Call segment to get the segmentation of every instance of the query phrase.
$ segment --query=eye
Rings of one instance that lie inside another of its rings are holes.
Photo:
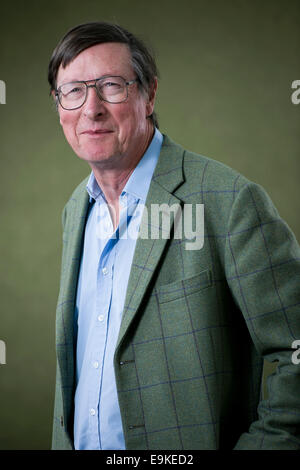
[[[68,92],[70,93],[74,93],[79,92],[83,89],[79,87],[75,87]]]
[[[124,86],[122,82],[118,78],[108,77],[108,78],[100,82],[99,81],[98,87],[99,85],[100,90],[99,90],[105,98],[109,98],[109,99],[114,96],[118,96],[122,94],[124,90]]]
[[[76,86],[66,92],[65,95],[77,94],[81,94],[83,92],[83,88],[81,87]]]
[[[82,84],[72,83],[68,83],[70,84],[66,84],[61,87],[61,92],[64,97],[79,96],[83,93],[85,89],[83,85],[82,87]]]
[[[106,82],[102,85],[102,86],[106,88],[120,88],[121,85],[119,85],[121,84],[116,82],[110,81]]]

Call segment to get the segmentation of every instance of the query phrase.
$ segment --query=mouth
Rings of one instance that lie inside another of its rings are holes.
[[[98,129],[92,130],[94,129],[91,129],[81,132],[82,135],[87,135],[93,137],[97,137],[109,134],[113,132],[112,130],[106,129]]]

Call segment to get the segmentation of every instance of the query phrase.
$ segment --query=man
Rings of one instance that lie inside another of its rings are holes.
[[[154,108],[158,73],[152,56],[140,41],[121,27],[105,23],[91,23],[78,26],[68,32],[55,49],[49,65],[49,82],[65,136],[75,153],[90,165],[92,172],[75,190],[63,212],[64,237],[61,284],[57,310],[57,374],[53,436],[53,449],[300,449],[300,383],[299,366],[292,361],[293,348],[300,336],[299,247],[294,236],[279,215],[263,189],[221,163],[187,151],[159,132]],[[271,362],[278,361],[277,371],[268,379],[269,397],[263,401],[260,395],[263,358]],[[195,223],[195,212],[184,212],[187,206],[197,209],[204,206],[204,233],[178,229]],[[161,206],[170,218],[168,225],[163,217],[151,217]]]

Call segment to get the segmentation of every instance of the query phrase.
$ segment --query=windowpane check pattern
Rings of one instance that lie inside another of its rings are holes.
[[[137,239],[114,358],[114,368],[126,450],[155,449],[181,449],[300,450],[300,397],[300,365],[293,364],[291,344],[300,337],[300,249],[295,237],[262,188],[219,162],[187,151],[165,136],[145,204],[150,212],[151,204],[204,203],[204,247],[199,250],[185,250],[185,239]],[[74,292],[76,286],[82,234],[84,228],[88,201],[83,183],[73,194],[64,211],[64,244],[61,287],[57,313],[57,349],[59,362],[53,444],[54,448],[70,448],[71,430],[62,428],[59,417],[64,416],[64,422],[72,421],[74,378],[74,342],[69,327],[74,311]],[[272,362],[277,361],[277,370],[268,380],[268,398],[260,397],[263,359]]]

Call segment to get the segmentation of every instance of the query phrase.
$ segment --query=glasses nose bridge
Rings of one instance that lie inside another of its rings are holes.
[[[103,101],[103,97],[102,97],[100,92],[97,86],[97,79],[96,81],[95,79],[93,84],[88,84],[88,82],[84,82],[86,87],[86,94],[85,103],[88,97],[88,89],[91,88],[95,88],[96,94],[99,99],[99,100]]]

